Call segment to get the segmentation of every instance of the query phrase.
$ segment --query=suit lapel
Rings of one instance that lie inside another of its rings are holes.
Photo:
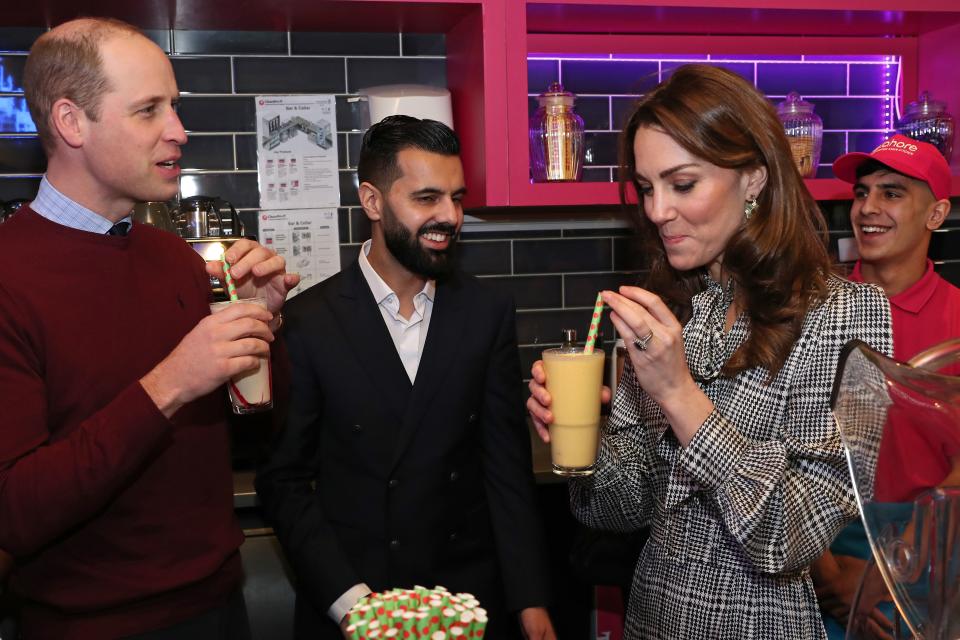
[[[360,395],[369,401],[382,402],[396,417],[398,421],[404,416],[411,390],[410,382],[374,297],[356,261],[345,273],[339,295],[343,304],[334,306],[339,324],[352,350],[356,355],[369,380],[371,386]]]
[[[397,463],[412,437],[421,424],[433,398],[444,385],[444,379],[449,375],[455,375],[449,370],[458,357],[458,352],[466,320],[465,309],[459,287],[452,281],[448,284],[438,283],[427,336],[413,388],[395,445],[393,465]]]

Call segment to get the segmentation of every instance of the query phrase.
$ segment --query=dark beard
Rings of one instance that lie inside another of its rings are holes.
[[[398,220],[385,203],[382,220],[385,243],[388,250],[400,264],[412,273],[430,279],[441,279],[453,270],[456,256],[456,226],[444,223],[425,224],[414,234]],[[447,249],[442,251],[424,248],[419,243],[419,236],[430,231],[445,233],[450,236],[450,241]]]

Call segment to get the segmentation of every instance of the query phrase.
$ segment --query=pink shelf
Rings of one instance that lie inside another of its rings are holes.
[[[599,54],[712,53],[790,55],[901,55],[902,96],[917,96],[921,88],[931,90],[939,99],[947,101],[949,112],[960,113],[960,83],[952,82],[960,55],[960,1],[944,0],[809,0],[800,11],[793,0],[517,0],[506,28],[506,83],[509,204],[519,206],[546,206],[615,204],[619,201],[616,183],[530,184],[529,179],[529,155],[527,135],[527,54]],[[817,200],[851,199],[850,185],[834,179],[813,179],[806,183]],[[960,178],[954,178],[953,195],[960,195]],[[960,176],[960,157],[951,168]]]
[[[571,205],[619,205],[618,183],[589,182],[569,183],[528,183],[525,188],[512,193],[511,204],[518,206]],[[850,184],[837,179],[807,179],[804,183],[816,200],[852,200],[852,188]],[[954,175],[951,192],[953,196],[960,196],[960,176]]]
[[[614,205],[619,204],[618,183],[588,182],[550,183],[528,183],[525,189],[511,189],[511,206],[581,205]]]

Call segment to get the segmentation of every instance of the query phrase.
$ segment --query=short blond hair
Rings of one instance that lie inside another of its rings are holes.
[[[26,62],[23,81],[26,100],[40,139],[48,156],[56,149],[56,136],[49,123],[54,103],[63,98],[71,99],[93,122],[98,120],[102,96],[110,89],[110,84],[104,73],[100,45],[109,38],[119,34],[146,36],[137,27],[113,18],[82,18],[62,24],[39,37],[32,46]]]

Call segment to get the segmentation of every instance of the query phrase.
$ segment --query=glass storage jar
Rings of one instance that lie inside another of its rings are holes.
[[[801,99],[800,95],[796,92],[790,92],[784,101],[779,104],[777,110],[789,142],[794,160],[802,177],[807,178],[815,177],[822,147],[823,125],[821,118],[814,111],[814,105]]]
[[[916,102],[909,103],[904,116],[897,126],[897,131],[902,134],[913,139],[929,143],[937,147],[949,163],[951,159],[955,125],[953,117],[946,110],[946,106],[944,102],[933,100],[928,92],[924,91]]]
[[[573,111],[575,95],[565,90],[559,82],[553,82],[546,91],[538,97],[539,107],[529,121],[529,134],[532,178],[534,182],[579,181],[582,174],[584,147],[584,124],[582,118]]]

